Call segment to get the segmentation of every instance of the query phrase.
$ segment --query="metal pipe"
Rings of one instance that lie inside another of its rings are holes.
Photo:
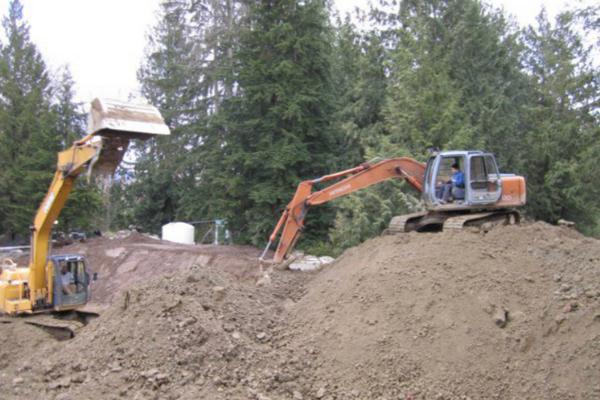
[[[264,260],[264,258],[266,255],[272,243],[272,239],[271,241],[270,239],[264,250],[259,258],[260,261]]]

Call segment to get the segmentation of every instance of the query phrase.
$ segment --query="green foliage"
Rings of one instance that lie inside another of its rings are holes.
[[[102,191],[97,184],[87,182],[83,179],[76,182],[68,201],[59,218],[57,229],[64,232],[69,232],[72,230],[77,230],[90,231],[97,230],[102,222],[102,213],[104,208]]]
[[[533,217],[553,222],[561,218],[573,220],[586,232],[598,232],[599,209],[596,194],[600,181],[596,164],[591,157],[597,154],[600,137],[598,106],[599,97],[598,84],[598,70],[591,62],[590,56],[592,49],[585,46],[576,25],[596,16],[597,14],[564,12],[558,15],[553,23],[549,21],[543,11],[538,15],[537,27],[529,27],[523,35],[523,40],[527,50],[523,58],[531,90],[526,114],[523,119],[526,124],[528,133],[525,137],[519,153],[521,167],[527,172],[529,196],[528,209]]]
[[[138,147],[137,165],[113,187],[113,195],[124,207],[112,207],[116,220],[123,224],[135,223],[156,231],[160,224],[176,219],[192,220],[227,218],[236,241],[262,244],[300,181],[343,169],[374,157],[410,156],[424,161],[426,147],[435,146],[445,149],[482,149],[495,152],[504,170],[525,175],[528,181],[529,215],[551,221],[561,218],[573,219],[587,233],[598,234],[598,172],[593,158],[598,156],[598,76],[580,32],[597,32],[597,6],[562,14],[553,24],[541,17],[539,27],[522,30],[508,22],[503,13],[477,0],[384,1],[370,12],[371,28],[360,31],[348,18],[331,26],[326,1],[201,1],[177,0],[162,4],[162,17],[149,39],[148,56],[139,73],[144,95],[164,113],[174,135]],[[321,253],[337,252],[383,231],[392,216],[419,208],[418,194],[396,182],[388,182],[309,211],[305,233],[299,246]]]
[[[57,229],[66,232],[73,230],[82,230],[89,231],[98,229],[104,225],[103,214],[105,205],[102,190],[96,182],[88,182],[84,176],[76,181],[66,204],[59,217]],[[58,135],[61,150],[67,149],[77,140],[85,135],[85,125],[86,116],[82,109],[82,105],[75,100],[74,83],[69,69],[65,68],[61,73],[58,82],[54,83],[53,103],[51,107],[54,120],[54,130]],[[46,187],[40,185],[39,190],[44,191]],[[54,159],[57,154],[52,154]]]
[[[41,200],[52,177],[56,154],[59,147],[58,135],[54,129],[50,103],[51,95],[51,83],[44,63],[36,47],[29,39],[29,28],[22,18],[22,6],[18,0],[14,0],[10,4],[8,16],[3,19],[4,32],[8,42],[0,48],[0,231],[7,232],[11,236],[18,234],[27,235],[37,205]]]
[[[330,233],[330,240],[337,256],[343,249],[357,245],[369,238],[376,236],[387,228],[392,217],[416,211],[419,207],[418,201],[412,195],[404,193],[400,182],[390,181],[375,187],[371,187],[341,199],[338,205],[334,226]]]
[[[380,31],[375,31],[387,50],[381,59],[387,67],[385,103],[383,107],[383,128],[370,130],[364,143],[366,154],[389,156],[408,155],[420,158],[426,148],[432,146],[444,149],[484,149],[496,152],[502,165],[511,171],[527,176],[529,203],[527,210],[530,216],[554,222],[561,218],[575,220],[584,232],[597,234],[599,213],[595,194],[600,183],[595,166],[590,160],[599,143],[597,70],[589,62],[590,49],[583,45],[580,29],[597,30],[597,8],[559,14],[554,26],[541,15],[538,28],[530,28],[524,33],[515,30],[500,13],[475,0],[419,1],[401,1],[399,8],[389,8],[385,2],[371,13]],[[330,234],[337,249],[351,246],[382,231],[389,220],[389,194],[376,187],[344,199],[337,206],[336,223]],[[394,214],[407,211],[401,207]],[[575,29],[576,23],[585,28]]]
[[[195,50],[189,12],[190,1],[180,0],[161,3],[161,18],[149,36],[146,60],[138,71],[138,78],[141,83],[143,95],[154,105],[158,107],[171,131],[171,136],[153,139],[135,145],[136,162],[133,171],[134,179],[128,178],[129,172],[123,167],[117,186],[111,193],[111,203],[109,212],[111,216],[111,225],[116,229],[132,224],[140,226],[149,231],[158,232],[161,226],[178,218],[180,210],[180,201],[182,194],[194,187],[189,182],[195,171],[201,168],[203,164],[195,165],[186,162],[192,150],[201,140],[197,127],[204,114],[197,100],[200,92],[205,91],[199,84],[200,68],[198,55]]]
[[[519,123],[520,109],[523,103],[524,80],[519,69],[518,48],[514,34],[501,13],[485,9],[481,2],[470,0],[451,0],[445,1],[402,2],[396,28],[397,39],[391,52],[391,69],[386,118],[391,143],[397,143],[414,154],[420,154],[429,146],[445,149],[458,148],[481,148],[498,153],[501,159],[508,162],[519,135]]]
[[[17,0],[10,2],[8,15],[2,21],[7,42],[0,48],[0,232],[12,237],[27,237],[36,211],[45,194],[53,176],[58,152],[71,145],[74,140],[82,136],[84,117],[79,104],[74,101],[74,83],[67,69],[55,82],[51,79],[41,55],[29,38],[29,26],[23,19],[22,4]],[[101,209],[100,194],[95,186],[82,183],[75,188],[75,192],[59,221],[61,229],[90,227],[95,213]]]
[[[322,1],[307,1],[301,4],[291,0],[274,2],[245,2],[248,9],[237,57],[240,94],[224,102],[216,129],[224,130],[224,141],[219,149],[221,160],[216,160],[219,190],[213,192],[232,227],[242,241],[263,242],[285,204],[290,200],[296,185],[303,179],[313,178],[335,169],[338,151],[336,135],[332,128],[331,115],[334,110],[330,59],[332,34],[326,8]],[[312,233],[322,232],[328,223],[322,209],[311,213]]]

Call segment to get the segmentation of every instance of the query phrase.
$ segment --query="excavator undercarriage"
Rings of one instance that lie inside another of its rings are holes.
[[[46,332],[59,341],[68,340],[75,337],[79,330],[88,325],[91,321],[100,316],[101,308],[92,307],[86,304],[86,307],[72,310],[49,313],[43,312],[28,314],[22,314],[14,316],[4,316],[0,317],[0,324],[25,324],[33,326]]]
[[[512,225],[520,223],[520,214],[517,210],[509,209],[501,209],[497,210],[480,212],[450,212],[428,211],[419,212],[392,217],[389,226],[384,233],[387,234],[394,234],[414,231],[421,232],[460,231],[460,230],[472,228],[479,231],[488,231],[498,225]]]

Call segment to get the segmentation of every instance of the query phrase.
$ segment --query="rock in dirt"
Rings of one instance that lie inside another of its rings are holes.
[[[306,271],[312,271],[320,268],[326,265],[333,263],[336,260],[333,258],[328,256],[324,256],[320,257],[310,255],[306,255],[297,258],[289,265],[289,269],[293,270]]]
[[[12,380],[12,384],[16,386],[17,385],[19,385],[23,383],[24,381],[25,380],[21,377],[17,377]]]
[[[222,300],[225,296],[226,292],[226,288],[222,286],[216,286],[212,288],[212,290],[216,300]]]
[[[563,313],[568,313],[576,311],[579,307],[579,303],[575,302],[570,302],[564,305],[562,312],[563,310]]]
[[[493,316],[494,323],[500,328],[504,328],[506,326],[508,319],[508,311],[503,308],[497,308]]]
[[[48,386],[49,389],[53,390],[61,388],[67,388],[71,386],[71,378],[69,377],[63,377],[63,378],[50,382]]]

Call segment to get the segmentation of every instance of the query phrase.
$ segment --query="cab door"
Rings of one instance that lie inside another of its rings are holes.
[[[88,298],[89,276],[87,272],[84,260],[80,259],[63,259],[54,261],[55,268],[54,291],[54,306],[56,309],[65,308],[72,308],[72,306],[87,304]],[[62,275],[61,271],[64,266],[73,278],[69,288],[71,293],[69,293],[63,289]]]
[[[482,154],[469,155],[469,166],[467,175],[468,185],[468,200],[470,204],[492,204],[498,202],[502,194],[501,181],[497,165],[493,154],[487,153]]]
[[[437,168],[438,158],[440,157],[433,156],[428,159],[424,176],[424,184],[422,196],[422,200],[424,201],[427,206],[433,206],[437,201],[436,195],[436,191],[435,172]]]

